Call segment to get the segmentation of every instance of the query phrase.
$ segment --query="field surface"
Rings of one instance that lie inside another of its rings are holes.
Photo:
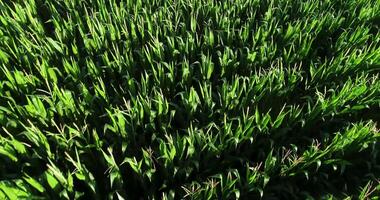
[[[0,199],[208,199],[380,199],[380,0],[97,0],[0,0]]]

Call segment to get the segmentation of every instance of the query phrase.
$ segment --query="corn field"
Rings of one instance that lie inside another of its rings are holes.
[[[0,0],[0,199],[119,199],[271,199],[380,199],[380,0],[97,0]]]

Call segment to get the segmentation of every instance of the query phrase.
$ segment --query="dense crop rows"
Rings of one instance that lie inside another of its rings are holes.
[[[375,198],[380,195],[380,156],[379,152],[380,92],[380,1],[373,0],[165,0],[0,0],[0,199],[236,199],[294,199],[317,198],[334,199],[351,198],[358,199]]]

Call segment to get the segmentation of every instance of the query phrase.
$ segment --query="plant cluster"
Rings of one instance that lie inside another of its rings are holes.
[[[380,1],[374,0],[91,0],[1,0],[0,8],[0,199],[239,199],[358,199],[379,198],[380,190],[379,126],[380,118]]]

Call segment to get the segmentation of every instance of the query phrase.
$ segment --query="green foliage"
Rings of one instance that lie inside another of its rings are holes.
[[[376,0],[310,0],[304,1],[270,0],[144,0],[2,0],[0,7],[0,199],[266,199],[380,199],[380,130],[380,2]]]

